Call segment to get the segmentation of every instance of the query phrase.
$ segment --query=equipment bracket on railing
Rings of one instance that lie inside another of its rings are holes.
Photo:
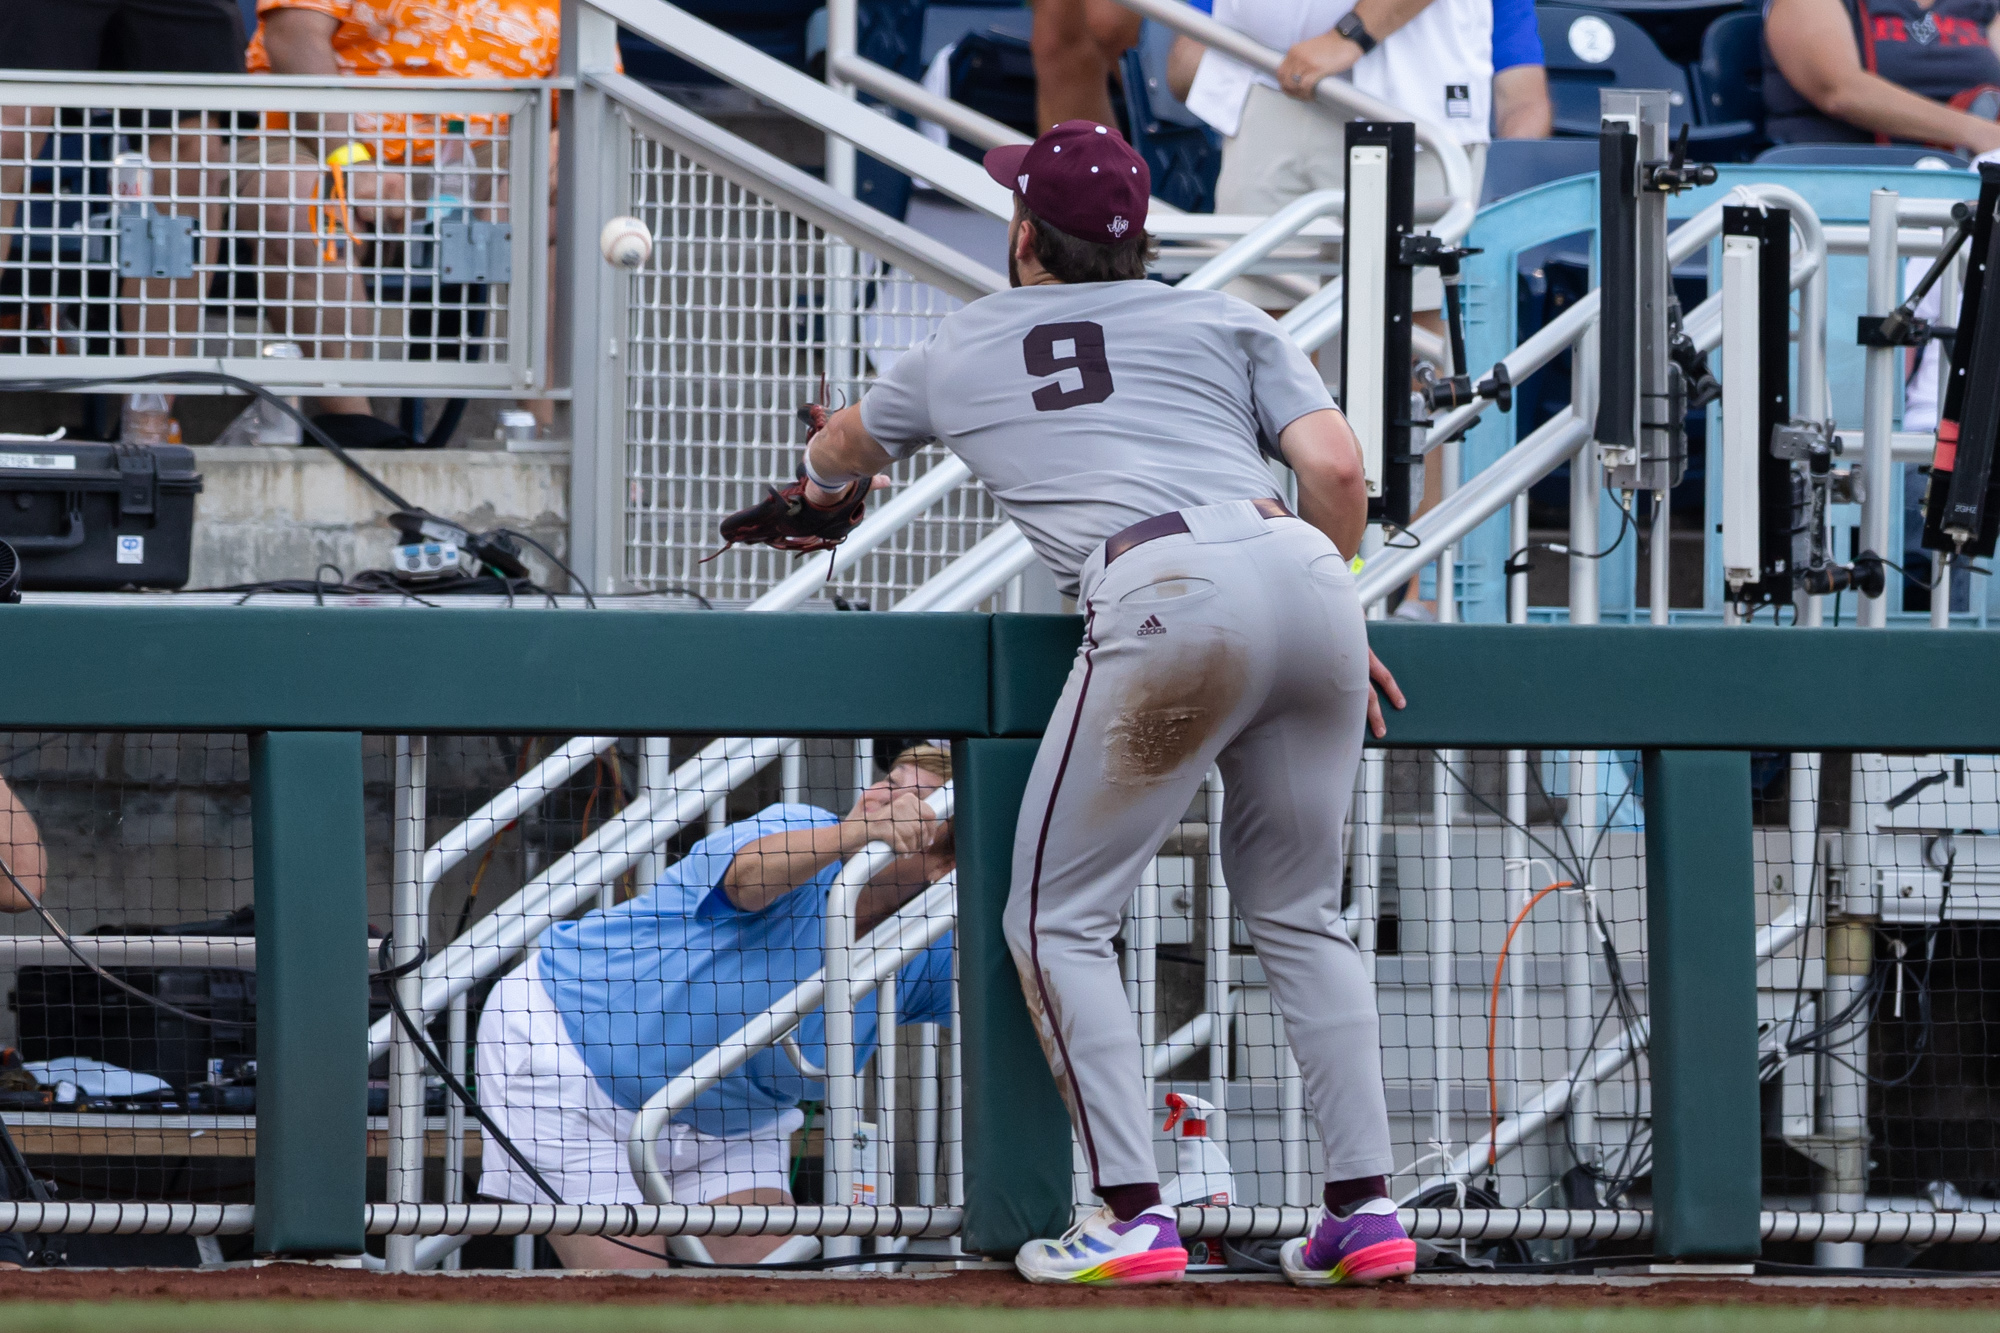
[[[1409,378],[1411,358],[1413,269],[1403,250],[1413,230],[1415,130],[1410,123],[1354,122],[1344,126],[1346,208],[1344,254],[1342,406],[1360,443],[1369,493],[1369,520],[1399,530],[1410,518],[1413,415]]]

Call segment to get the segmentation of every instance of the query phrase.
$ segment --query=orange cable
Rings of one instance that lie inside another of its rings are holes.
[[[1490,1132],[1488,1164],[1489,1168],[1497,1163],[1497,1134],[1499,1123],[1496,1059],[1495,1053],[1498,1009],[1501,981],[1508,952],[1515,934],[1531,910],[1547,895],[1559,889],[1575,886],[1573,881],[1566,880],[1553,883],[1534,893],[1510,924],[1497,959],[1491,991],[1487,1040],[1487,1070],[1489,1089]]]
[[[601,752],[593,759],[593,782],[581,816],[580,837],[587,837],[589,832],[589,819],[599,791],[602,785],[603,769],[603,760]]]

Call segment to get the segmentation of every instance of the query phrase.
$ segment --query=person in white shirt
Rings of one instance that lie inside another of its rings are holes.
[[[1181,39],[1171,69],[1189,82],[1181,92],[1191,109],[1226,136],[1215,211],[1267,215],[1303,193],[1343,185],[1343,130],[1338,114],[1315,101],[1315,88],[1326,77],[1347,77],[1357,89],[1446,128],[1469,153],[1476,190],[1490,133],[1492,76],[1492,0],[1214,0],[1214,19],[1287,54],[1275,77]],[[1444,176],[1434,155],[1419,150],[1415,195],[1420,202],[1445,195]],[[1438,308],[1435,277],[1428,306],[1420,290],[1418,307]]]
[[[1344,187],[1344,118],[1316,100],[1315,89],[1327,77],[1347,77],[1357,89],[1447,130],[1466,151],[1472,170],[1471,191],[1479,195],[1492,116],[1494,0],[1213,0],[1214,19],[1286,54],[1274,77],[1181,37],[1169,57],[1169,83],[1193,111],[1226,136],[1214,211],[1267,216],[1306,192]],[[1412,304],[1417,322],[1434,333],[1442,332],[1443,285],[1436,269],[1422,268],[1413,275]],[[1442,165],[1420,145],[1415,166],[1415,198],[1419,206],[1447,195]],[[1442,471],[1426,465],[1420,514],[1443,497]],[[1231,292],[1269,306],[1271,289],[1250,279],[1232,285]]]

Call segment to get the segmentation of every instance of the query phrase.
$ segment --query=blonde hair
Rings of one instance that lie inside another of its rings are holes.
[[[953,764],[950,752],[946,747],[925,743],[908,747],[898,754],[890,766],[890,770],[903,765],[910,765],[930,774],[943,782],[951,782],[953,775]]]

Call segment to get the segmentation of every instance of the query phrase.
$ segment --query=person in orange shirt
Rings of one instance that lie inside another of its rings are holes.
[[[265,263],[286,268],[291,291],[280,295],[290,334],[319,356],[360,355],[354,344],[375,337],[375,320],[348,252],[361,241],[358,232],[397,233],[406,229],[414,175],[404,168],[432,163],[443,126],[436,117],[371,112],[290,117],[291,137],[245,136],[242,151],[264,168],[246,192],[264,200],[261,232],[284,236]],[[245,57],[251,73],[361,77],[547,78],[555,74],[560,34],[560,0],[258,0],[259,25]],[[489,116],[467,116],[462,129],[473,148],[475,188],[491,201],[506,204],[506,127]],[[321,410],[337,416],[367,416],[370,409],[365,397],[324,397]],[[550,416],[550,404],[530,404],[540,419]]]
[[[244,46],[243,17],[233,0],[0,0],[0,64],[13,69],[221,74],[242,73]],[[149,158],[155,205],[161,212],[197,218],[199,231],[211,237],[220,230],[228,178],[222,118],[217,114],[153,112],[140,124],[127,115],[119,122],[133,146]],[[58,108],[45,104],[0,106],[0,263],[19,263],[26,245],[15,243],[31,165],[43,151]],[[119,328],[128,334],[198,334],[201,316],[199,279],[125,279],[120,283]],[[193,355],[193,340],[151,337],[123,345],[125,353],[152,356]],[[33,345],[16,337],[0,338],[0,354],[20,354]],[[31,318],[24,310],[17,317],[24,325]]]

